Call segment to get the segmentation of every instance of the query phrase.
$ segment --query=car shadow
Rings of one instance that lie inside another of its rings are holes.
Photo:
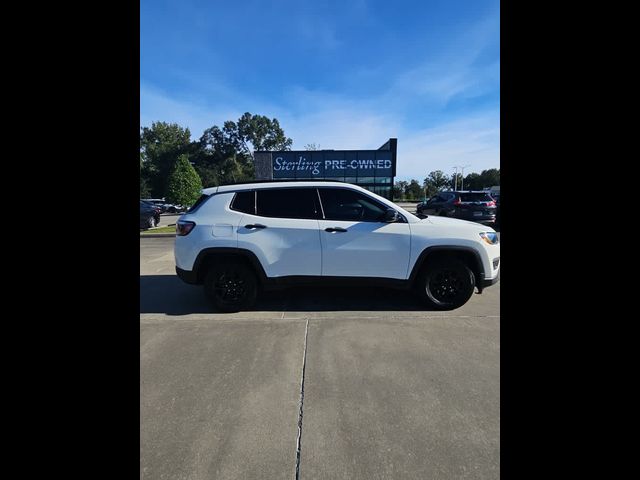
[[[288,289],[261,293],[252,311],[282,311],[305,312],[342,311],[427,311],[432,310],[410,291],[399,290],[381,287],[293,287]],[[176,275],[140,275],[140,313],[159,313],[176,316],[194,314],[217,313],[212,305],[207,301],[201,286],[189,285],[183,282]]]

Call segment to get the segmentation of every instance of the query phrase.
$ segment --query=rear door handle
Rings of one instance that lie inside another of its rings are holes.
[[[267,228],[265,225],[259,224],[249,224],[245,225],[246,230],[247,229],[262,229]]]
[[[328,227],[330,228],[326,228],[325,231],[330,233],[339,232],[347,232],[347,229],[346,229],[339,227]]]

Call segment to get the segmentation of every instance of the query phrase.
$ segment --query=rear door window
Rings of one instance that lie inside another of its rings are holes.
[[[320,217],[316,189],[314,188],[275,188],[271,189],[257,190],[257,215],[267,217],[309,219],[317,219]]]

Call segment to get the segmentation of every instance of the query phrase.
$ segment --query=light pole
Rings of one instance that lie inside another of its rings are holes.
[[[454,191],[457,191],[457,172],[458,166],[454,166],[452,167],[455,171],[454,178]]]
[[[470,166],[471,165],[466,165],[462,167],[461,168],[461,176],[462,174],[461,181],[461,190],[464,190],[464,170],[465,168]]]

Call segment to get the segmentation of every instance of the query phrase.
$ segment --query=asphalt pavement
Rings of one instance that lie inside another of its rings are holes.
[[[298,288],[263,296],[252,311],[232,314],[214,313],[200,287],[183,284],[174,274],[173,238],[140,238],[140,277],[141,479],[168,479],[295,478],[298,465],[300,479],[499,479],[500,395],[500,283],[474,296],[463,308],[449,312],[429,311],[409,293],[379,288]]]

